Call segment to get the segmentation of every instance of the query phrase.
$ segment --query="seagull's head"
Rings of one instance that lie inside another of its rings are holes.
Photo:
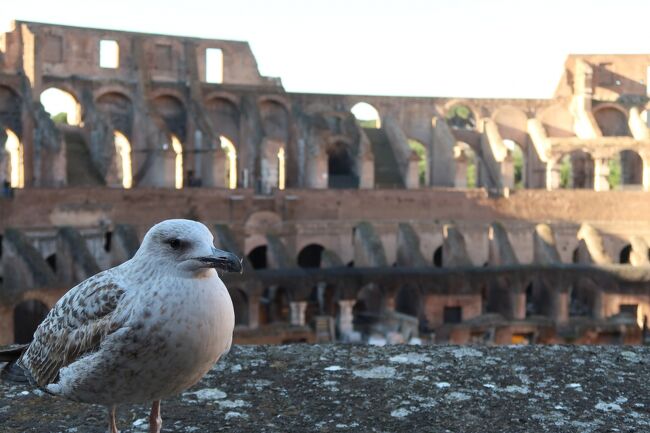
[[[215,248],[213,244],[213,236],[207,227],[203,224],[195,221],[180,219],[173,219],[161,222],[153,226],[146,234],[141,246],[136,255],[156,262],[157,266],[161,266],[171,270],[198,275],[210,269],[215,269],[230,272],[242,272],[242,262],[235,254]]]

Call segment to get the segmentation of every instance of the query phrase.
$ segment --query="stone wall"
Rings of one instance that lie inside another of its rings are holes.
[[[529,433],[631,431],[647,431],[650,419],[646,409],[650,406],[646,385],[650,378],[643,364],[650,354],[647,348],[541,346],[512,348],[406,346],[378,347],[346,345],[292,345],[288,346],[237,346],[199,383],[179,396],[162,403],[163,431],[270,432],[281,431],[366,432],[429,431]],[[49,431],[105,433],[105,408],[68,402],[18,385],[0,383],[0,422],[7,433],[24,433]],[[123,433],[147,432],[148,406],[130,405],[118,408],[118,426]]]

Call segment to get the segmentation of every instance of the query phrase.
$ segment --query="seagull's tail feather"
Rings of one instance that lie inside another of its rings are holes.
[[[0,362],[9,362],[0,372],[0,380],[14,382],[25,383],[29,383],[29,376],[21,366],[16,362],[29,345],[27,344],[23,345],[15,345],[0,347]]]

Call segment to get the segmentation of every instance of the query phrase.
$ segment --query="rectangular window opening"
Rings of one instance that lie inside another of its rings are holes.
[[[206,65],[205,75],[207,83],[214,83],[218,84],[223,83],[223,53],[221,49],[215,48],[206,48]]]
[[[119,46],[116,40],[100,40],[100,68],[108,68],[115,69],[119,67]]]

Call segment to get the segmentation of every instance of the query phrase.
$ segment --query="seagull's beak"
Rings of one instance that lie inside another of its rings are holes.
[[[243,273],[242,259],[238,258],[235,254],[212,247],[212,255],[196,258],[207,267],[209,267],[228,272],[236,272]]]

